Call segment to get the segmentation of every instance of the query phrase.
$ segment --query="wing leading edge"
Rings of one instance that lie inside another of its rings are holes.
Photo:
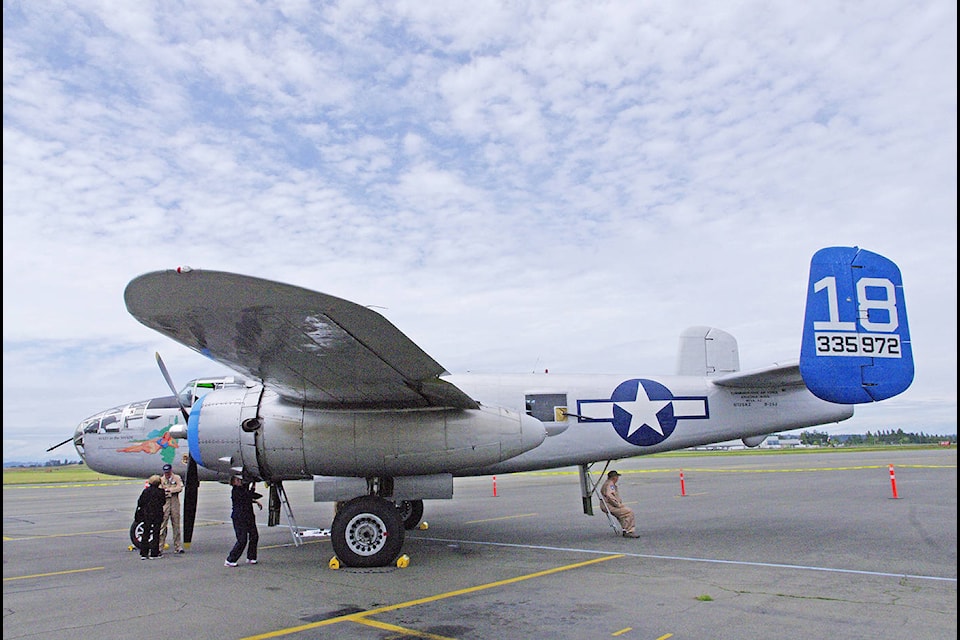
[[[124,297],[128,312],[142,324],[248,377],[258,380],[283,396],[320,407],[385,409],[439,407],[477,409],[477,403],[456,387],[438,378],[447,371],[386,319],[370,309],[336,297],[287,284],[226,272],[199,270],[164,270],[140,275],[126,286]]]
[[[761,388],[795,386],[805,386],[800,370],[798,361],[793,361],[781,364],[775,364],[764,368],[743,372],[732,373],[711,379],[712,383],[722,387],[737,388]]]

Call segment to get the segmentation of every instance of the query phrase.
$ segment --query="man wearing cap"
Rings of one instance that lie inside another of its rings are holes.
[[[617,517],[622,529],[622,536],[630,538],[640,538],[639,534],[635,533],[635,517],[632,509],[624,505],[620,497],[617,485],[620,475],[616,470],[612,470],[607,474],[607,479],[601,487],[601,509]]]
[[[184,485],[180,476],[172,472],[172,467],[169,463],[162,466],[161,487],[165,491],[166,500],[164,505],[162,522],[159,536],[161,553],[165,546],[167,533],[167,523],[169,522],[173,531],[173,540],[176,553],[184,553],[181,537],[180,516],[181,511],[179,495],[183,491]]]

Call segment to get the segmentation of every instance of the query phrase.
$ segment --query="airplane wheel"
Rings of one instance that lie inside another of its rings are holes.
[[[144,522],[135,520],[131,525],[129,533],[131,542],[136,549],[140,549],[142,534],[143,532]]]
[[[410,530],[415,529],[420,522],[422,518],[424,508],[422,500],[418,500],[408,501],[404,500],[396,504],[405,529]]]
[[[404,529],[399,510],[394,503],[375,496],[362,496],[343,504],[335,516],[331,531],[331,541],[334,551],[339,559],[346,567],[377,567],[390,565],[399,556],[404,540]]]

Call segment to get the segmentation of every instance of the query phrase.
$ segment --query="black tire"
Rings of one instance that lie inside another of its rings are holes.
[[[341,505],[334,518],[331,531],[331,543],[337,557],[345,566],[362,568],[388,566],[399,556],[404,540],[404,528],[398,509],[394,503],[375,496],[361,496]]]
[[[140,549],[144,523],[141,521],[135,520],[131,525],[129,533],[131,542],[136,549]]]
[[[413,530],[418,526],[422,518],[424,509],[422,500],[415,500],[409,501],[405,500],[396,504],[398,510],[405,530]]]

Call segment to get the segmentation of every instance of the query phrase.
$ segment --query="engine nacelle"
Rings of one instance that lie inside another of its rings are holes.
[[[202,466],[224,472],[238,473],[241,469],[250,476],[274,480],[310,478],[314,476],[399,476],[453,473],[460,469],[482,467],[504,461],[539,446],[547,436],[543,423],[529,415],[497,407],[482,407],[478,409],[332,410],[312,408],[289,402],[273,392],[258,386],[244,389],[226,389],[210,392],[196,403],[190,417],[188,438],[191,454]]]

